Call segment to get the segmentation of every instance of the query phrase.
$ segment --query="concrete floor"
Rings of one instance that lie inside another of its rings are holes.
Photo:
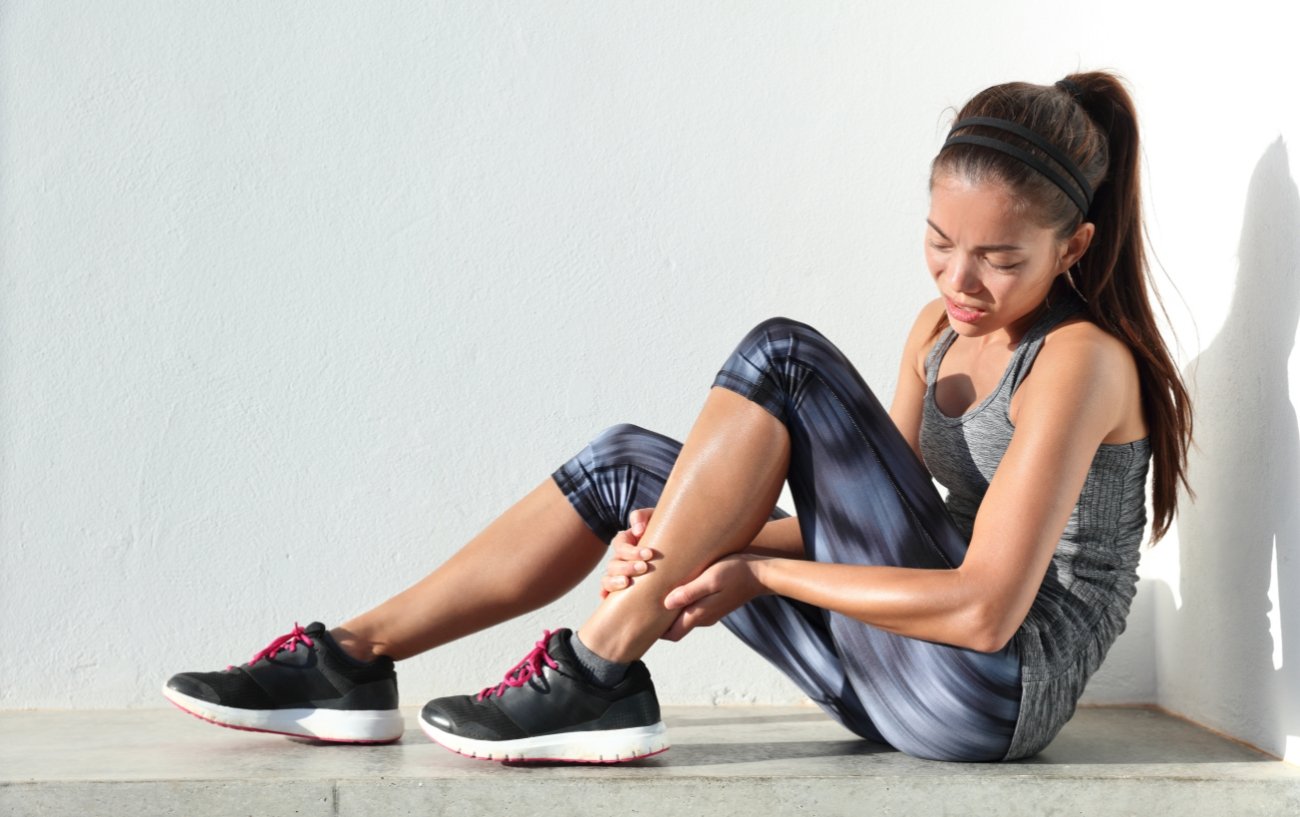
[[[1044,754],[1014,764],[951,764],[919,760],[858,740],[812,707],[670,707],[664,711],[674,748],[659,756],[619,766],[504,765],[459,757],[429,742],[415,723],[416,709],[407,710],[408,728],[401,742],[386,746],[344,746],[217,728],[175,710],[0,711],[0,815],[336,815],[566,815],[707,814],[711,816],[769,814],[860,815],[1142,815],[1300,815],[1300,767],[1283,763],[1177,719],[1143,709],[1083,708]]]

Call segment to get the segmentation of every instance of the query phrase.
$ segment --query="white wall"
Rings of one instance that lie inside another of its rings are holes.
[[[1300,448],[1295,410],[1300,364],[1292,355],[1300,312],[1300,201],[1285,139],[1257,140],[1254,168],[1242,167],[1235,189],[1224,179],[1220,188],[1241,211],[1237,245],[1223,252],[1207,247],[1208,268],[1222,271],[1219,308],[1199,314],[1223,319],[1212,333],[1203,332],[1201,350],[1185,368],[1196,398],[1199,446],[1191,462],[1191,479],[1199,498],[1179,516],[1178,547],[1151,560],[1153,574],[1161,577],[1157,607],[1159,693],[1162,704],[1296,761],[1300,759],[1300,557]],[[1297,133],[1294,111],[1288,132]]]
[[[606,425],[627,420],[683,437],[717,367],[749,325],[777,313],[813,322],[844,347],[887,401],[907,322],[930,293],[919,253],[927,167],[954,106],[985,85],[1014,78],[1048,83],[1078,67],[1115,67],[1129,77],[1145,121],[1154,246],[1183,298],[1165,286],[1185,365],[1198,360],[1203,454],[1192,471],[1202,502],[1148,559],[1132,624],[1088,692],[1092,701],[1156,701],[1293,758],[1300,757],[1296,637],[1297,448],[1290,352],[1296,333],[1300,214],[1286,140],[1300,133],[1291,80],[1300,74],[1272,4],[1236,3],[1234,18],[1168,17],[1111,0],[1079,4],[926,4],[907,11],[858,3],[134,3],[10,2],[0,5],[0,645],[14,659],[0,664],[0,707],[153,706],[167,674],[242,660],[296,620],[337,622],[414,581]],[[515,661],[545,626],[579,622],[595,600],[595,581],[550,609],[402,665],[405,700],[482,686]],[[663,699],[673,702],[795,701],[793,688],[719,631],[650,654]]]

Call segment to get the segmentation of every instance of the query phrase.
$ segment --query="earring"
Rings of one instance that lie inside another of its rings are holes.
[[[1081,271],[1077,262],[1071,270],[1067,270],[1065,274],[1067,282],[1076,295],[1085,303],[1087,303],[1087,299],[1079,289],[1077,284],[1072,274],[1072,271]]]

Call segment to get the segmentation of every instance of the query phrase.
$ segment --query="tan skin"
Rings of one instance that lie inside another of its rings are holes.
[[[993,652],[1006,644],[1029,609],[1099,444],[1128,442],[1146,436],[1135,364],[1128,348],[1090,323],[1076,319],[1054,329],[1010,407],[1016,431],[978,512],[968,553],[959,569],[933,570],[807,562],[796,519],[766,522],[790,460],[786,427],[757,405],[724,388],[712,388],[655,509],[635,511],[628,530],[617,535],[600,606],[579,630],[584,643],[607,659],[629,661],[640,657],[659,638],[679,639],[696,626],[707,626],[759,594],[775,593],[836,611],[897,634]],[[914,449],[918,449],[926,354],[933,341],[930,331],[945,310],[945,297],[979,313],[948,313],[958,337],[941,365],[935,400],[944,414],[959,415],[992,391],[1022,334],[1038,315],[1053,280],[1085,252],[1095,229],[1086,223],[1066,241],[1018,212],[1009,193],[999,185],[942,176],[934,181],[926,242],[927,264],[941,296],[921,310],[907,339],[890,416]],[[399,660],[539,607],[572,589],[607,553],[549,478],[420,583],[332,631],[345,649],[360,659],[384,653]]]

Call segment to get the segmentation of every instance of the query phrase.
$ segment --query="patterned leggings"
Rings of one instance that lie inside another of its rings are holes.
[[[808,560],[942,569],[961,564],[968,543],[951,519],[926,470],[851,363],[817,329],[789,319],[772,318],[748,332],[713,381],[759,404],[789,428],[791,451],[788,479]],[[943,760],[1001,760],[1009,747],[1019,711],[1021,666],[1013,645],[991,654],[895,635],[848,617],[784,597],[764,595],[724,617],[724,625],[793,680],[803,692],[852,732],[918,757]],[[625,527],[630,510],[655,506],[682,445],[674,439],[625,423],[606,429],[552,475],[589,527],[607,543]],[[771,518],[789,516],[777,507]]]

